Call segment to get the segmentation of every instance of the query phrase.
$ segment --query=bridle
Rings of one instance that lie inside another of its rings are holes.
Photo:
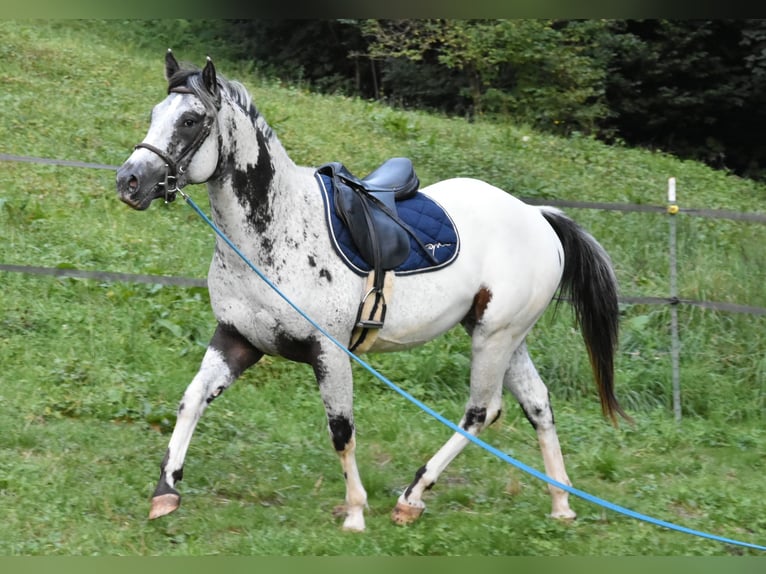
[[[210,133],[214,119],[207,114],[199,131],[186,149],[174,160],[164,151],[151,144],[144,142],[135,145],[134,149],[145,148],[158,156],[165,162],[165,172],[164,181],[158,185],[164,186],[165,196],[165,203],[173,202],[183,186],[178,185],[179,179],[185,172],[193,156],[207,138]],[[195,94],[189,87],[179,86],[168,90],[168,93]]]

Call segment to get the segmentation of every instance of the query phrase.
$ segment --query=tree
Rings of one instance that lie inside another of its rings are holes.
[[[367,54],[370,58],[387,63],[403,60],[412,62],[437,64],[462,81],[456,87],[459,93],[469,99],[476,114],[505,112],[523,122],[550,129],[593,129],[595,122],[608,114],[603,102],[605,67],[596,50],[591,49],[599,35],[607,30],[606,22],[599,21],[566,22],[524,20],[366,20],[359,23],[361,32],[368,40]]]
[[[614,22],[613,29],[616,49],[607,85],[607,100],[615,115],[607,126],[629,144],[654,146],[683,157],[698,159],[718,168],[727,168],[746,175],[757,176],[766,169],[766,146],[761,135],[766,127],[766,23],[760,20],[629,20]]]
[[[766,20],[469,20],[427,19],[423,20],[263,20],[187,21],[195,36],[213,38],[231,48],[231,57],[248,60],[255,68],[316,89],[382,99],[392,104],[464,115],[499,115],[540,129],[565,134],[577,131],[606,140],[653,147],[752,177],[766,179],[766,146],[761,135],[766,129]]]

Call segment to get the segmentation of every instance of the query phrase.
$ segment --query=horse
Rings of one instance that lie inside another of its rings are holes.
[[[629,420],[614,393],[614,357],[618,340],[617,282],[610,257],[596,239],[562,211],[552,207],[533,206],[488,183],[474,178],[450,178],[417,189],[415,194],[441,208],[454,227],[454,243],[460,244],[450,260],[418,272],[400,272],[389,265],[383,269],[390,287],[383,320],[360,322],[360,299],[370,292],[371,265],[361,271],[343,257],[329,228],[332,211],[322,188],[332,183],[315,168],[294,163],[243,84],[219,74],[209,56],[202,68],[179,63],[170,49],[164,59],[167,96],[153,107],[146,135],[116,172],[117,197],[134,210],[146,210],[154,200],[172,201],[185,185],[206,183],[212,220],[231,244],[217,237],[207,279],[211,306],[217,324],[197,372],[182,395],[148,516],[152,520],[177,510],[182,498],[176,487],[183,476],[184,461],[197,422],[210,403],[265,354],[311,365],[326,412],[328,432],[345,480],[344,530],[364,531],[367,496],[357,468],[351,357],[306,321],[248,267],[247,259],[338,341],[349,341],[361,324],[370,335],[366,348],[355,353],[402,351],[431,341],[460,323],[471,338],[470,392],[459,427],[474,437],[499,418],[504,389],[514,396],[537,435],[546,475],[563,485],[569,485],[548,391],[532,361],[524,340],[548,306],[568,299],[587,348],[604,416],[617,425],[617,414]],[[390,515],[395,524],[414,523],[425,510],[423,496],[470,440],[457,431],[414,475],[414,479],[400,494]],[[549,484],[552,518],[574,520],[567,491]],[[354,182],[366,192],[383,189],[388,179],[402,180],[385,173],[362,179],[350,177],[335,182]],[[435,251],[444,244],[428,245],[426,250]]]

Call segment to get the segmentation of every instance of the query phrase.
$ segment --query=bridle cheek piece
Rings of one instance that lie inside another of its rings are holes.
[[[206,116],[201,128],[191,143],[183,152],[175,162],[167,153],[153,145],[145,142],[142,142],[134,146],[134,149],[144,148],[158,155],[165,163],[165,174],[163,182],[159,183],[164,189],[164,197],[165,203],[172,203],[176,198],[177,193],[181,192],[183,185],[179,186],[179,177],[184,174],[193,155],[199,149],[210,133],[213,121],[215,121],[210,116]],[[186,87],[179,87],[169,91],[169,93],[194,93]]]

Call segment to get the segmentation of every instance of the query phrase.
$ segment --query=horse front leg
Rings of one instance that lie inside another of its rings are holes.
[[[182,479],[185,457],[195,428],[207,406],[227,388],[249,367],[258,361],[263,355],[233,328],[227,325],[219,324],[202,360],[199,370],[187,388],[178,407],[176,423],[165,455],[160,466],[160,477],[153,495],[149,519],[155,519],[170,513],[179,508],[181,496],[174,486]]]
[[[348,357],[330,349],[320,350],[312,363],[327,416],[329,433],[335,450],[339,457],[346,486],[344,530],[361,532],[365,530],[364,510],[367,506],[367,494],[362,484],[355,457],[356,444],[353,411],[353,386],[351,365]]]

